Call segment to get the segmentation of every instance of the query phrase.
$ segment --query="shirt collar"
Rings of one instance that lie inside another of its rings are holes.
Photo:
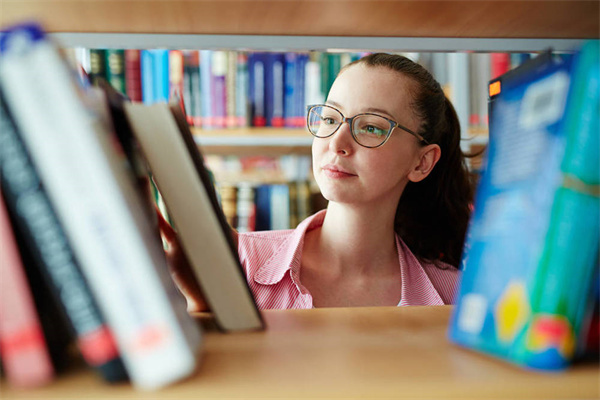
[[[281,281],[287,271],[291,271],[292,277],[297,286],[299,283],[299,275],[300,263],[305,235],[308,231],[316,228],[322,226],[326,210],[321,210],[301,222],[297,227],[279,246],[270,258],[258,269],[253,278],[255,282],[265,285],[272,285]]]
[[[281,281],[287,272],[291,270],[291,278],[302,293],[305,292],[299,280],[300,263],[305,235],[308,231],[322,226],[326,212],[326,210],[322,210],[302,221],[296,228],[279,246],[270,258],[258,269],[253,278],[255,282],[265,285],[272,285]],[[396,234],[396,243],[401,271],[402,287],[400,306],[409,305],[444,305],[443,301],[421,264],[400,237]]]
[[[424,269],[422,265],[408,247],[398,235],[396,235],[396,242],[401,271],[402,287],[401,300],[398,306],[439,305],[445,304]]]

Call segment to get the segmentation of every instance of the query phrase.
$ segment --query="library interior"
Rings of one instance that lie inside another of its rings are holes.
[[[596,0],[423,0],[264,0],[0,0],[0,399],[93,399],[314,398],[551,398],[600,399],[600,1]],[[393,250],[400,301],[394,306],[356,301],[347,306],[319,306],[322,286],[307,286],[315,264],[316,236],[326,245],[324,230],[375,201],[356,189],[357,171],[317,165],[320,150],[347,167],[388,154],[402,140],[419,155],[443,153],[422,181],[408,178],[394,203]],[[470,192],[459,193],[462,180],[444,173],[447,147],[428,124],[412,126],[380,108],[343,107],[339,94],[382,90],[375,80],[371,87],[341,79],[359,67],[362,71],[393,70],[398,82],[410,81],[409,95],[417,92],[417,70],[430,76],[460,130],[455,144]],[[416,188],[443,175],[452,191],[433,186],[436,197],[461,196],[436,203],[440,216],[456,213],[449,205],[464,202],[464,228],[448,228],[460,258],[437,246],[434,230],[455,222],[434,217],[428,234],[412,237],[414,214],[434,201]],[[346,201],[343,188],[359,197]]]

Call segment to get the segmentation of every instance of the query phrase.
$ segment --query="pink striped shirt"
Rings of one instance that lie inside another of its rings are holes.
[[[302,221],[296,229],[245,233],[240,233],[238,249],[241,263],[245,271],[247,280],[256,300],[259,309],[276,309],[313,308],[313,300],[311,295],[299,280],[304,239],[307,232],[322,225],[327,210],[323,210]],[[400,306],[417,305],[434,305],[453,304],[461,272],[448,265],[448,269],[441,269],[432,264],[419,262],[400,238],[396,234],[396,241],[402,282]]]

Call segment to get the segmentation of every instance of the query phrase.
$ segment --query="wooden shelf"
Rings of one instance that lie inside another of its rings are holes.
[[[152,394],[134,391],[129,384],[111,386],[103,383],[89,370],[79,370],[60,378],[48,387],[30,391],[17,391],[2,385],[2,399],[9,400],[24,398],[53,399],[79,399],[83,397],[115,399],[149,398],[158,399],[251,398],[450,398],[471,399],[496,398],[598,398],[600,394],[600,377],[598,364],[578,365],[565,372],[542,373],[523,369],[499,360],[455,346],[447,340],[447,328],[452,306],[427,307],[336,308],[328,309],[269,311],[263,312],[267,327],[267,331],[255,333],[223,334],[212,331],[206,332],[198,370],[192,377]]]
[[[311,146],[313,138],[306,129],[300,128],[247,128],[215,129],[207,130],[192,128],[195,141],[201,148],[202,154],[220,154],[251,155],[255,154],[268,155],[300,154],[311,155]]]
[[[326,1],[303,0],[287,1],[270,0],[264,1],[242,0],[225,1],[214,0],[31,0],[1,0],[0,24],[5,25],[12,22],[33,18],[42,21],[49,32],[145,33],[235,35],[277,35],[419,37],[473,38],[599,38],[599,1],[580,0],[510,1],[503,0],[485,1],[415,1],[411,0],[395,1],[344,0]]]

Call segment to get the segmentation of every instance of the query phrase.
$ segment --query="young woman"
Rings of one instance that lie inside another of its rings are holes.
[[[236,235],[240,260],[259,308],[270,309],[351,306],[439,305],[453,303],[459,279],[458,267],[470,213],[472,189],[460,144],[460,127],[454,108],[445,96],[440,86],[423,67],[402,56],[378,53],[367,56],[344,67],[333,84],[325,104],[308,107],[307,127],[315,137],[312,147],[314,176],[324,197],[329,201],[327,208],[306,219],[294,230],[245,233]],[[194,311],[205,308],[198,290],[189,278],[189,271],[181,260],[179,247],[175,244],[168,253],[175,280],[188,300],[189,310]],[[174,244],[175,237],[169,227],[163,227],[163,235]]]

